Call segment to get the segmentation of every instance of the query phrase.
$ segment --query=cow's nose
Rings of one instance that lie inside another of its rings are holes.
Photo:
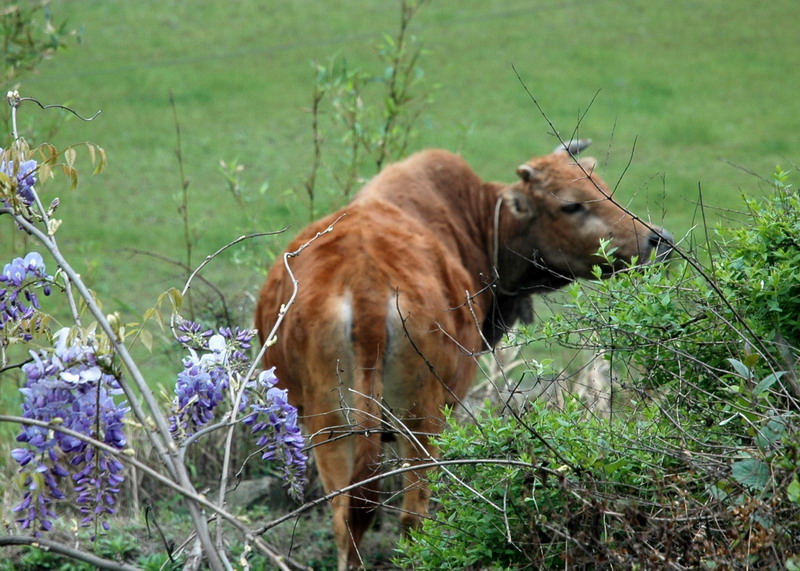
[[[667,245],[671,248],[674,242],[672,234],[666,230],[662,229],[660,230],[651,232],[649,239],[649,241],[652,246],[657,248],[663,245]]]
[[[649,243],[656,251],[657,260],[663,260],[669,257],[672,251],[674,244],[674,239],[672,234],[668,230],[660,229],[660,230],[651,232],[651,233],[648,239]]]

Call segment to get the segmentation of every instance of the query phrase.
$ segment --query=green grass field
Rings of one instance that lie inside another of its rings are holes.
[[[186,261],[186,244],[181,216],[181,176],[176,155],[176,125],[169,97],[172,93],[180,127],[183,168],[188,182],[192,265],[240,235],[289,228],[286,233],[245,242],[217,257],[202,273],[219,288],[238,326],[250,326],[254,297],[274,256],[309,219],[308,202],[302,188],[313,160],[310,108],[315,76],[313,63],[343,62],[378,76],[383,72],[376,47],[398,31],[399,2],[384,0],[241,0],[235,3],[206,0],[52,0],[53,17],[80,31],[81,40],[19,79],[21,95],[70,106],[83,115],[103,112],[88,124],[57,110],[42,111],[27,103],[20,111],[20,128],[34,146],[42,135],[59,148],[83,141],[95,142],[108,152],[108,169],[94,177],[84,151],[79,150],[80,185],[73,193],[62,175],[40,187],[45,203],[60,195],[63,225],[58,234],[62,251],[97,293],[107,314],[119,310],[125,321],[137,322],[163,291],[183,285],[184,273],[167,260]],[[793,24],[800,16],[800,4],[793,0],[754,3],[746,0],[575,0],[431,0],[412,22],[411,32],[426,50],[418,63],[431,99],[417,125],[410,150],[436,146],[460,152],[485,179],[512,181],[516,166],[531,156],[549,152],[557,142],[550,125],[565,139],[576,133],[595,140],[590,153],[600,159],[600,171],[622,202],[685,241],[704,240],[698,197],[701,188],[709,224],[737,224],[742,195],[770,192],[766,182],[777,163],[790,170],[800,161],[800,108],[795,90],[800,83],[800,42]],[[345,151],[341,132],[332,128],[330,104],[325,101],[323,164],[317,186],[319,215],[342,204],[336,179]],[[170,386],[180,368],[179,355],[157,342],[153,354],[138,346],[136,353],[151,384]],[[38,247],[0,217],[0,263]],[[16,375],[1,373],[0,412],[17,413]],[[218,162],[243,164],[241,203],[232,195]],[[201,283],[195,283],[195,301],[219,313],[220,299]],[[10,475],[6,461],[14,427],[1,427],[0,466]],[[367,106],[380,106],[381,83],[373,83],[364,93]],[[56,295],[43,300],[43,309],[64,317],[66,311]],[[319,543],[329,555],[330,539],[316,522],[308,535],[323,534]],[[149,328],[156,337],[168,338],[153,322]],[[367,179],[375,173],[367,167],[360,175]]]
[[[399,11],[396,2],[350,0],[275,2],[151,1],[54,0],[52,13],[80,30],[83,41],[42,64],[36,74],[21,77],[21,95],[69,105],[85,115],[103,110],[94,122],[86,123],[29,105],[20,111],[23,132],[46,133],[55,122],[60,127],[49,140],[59,147],[89,140],[107,149],[109,169],[93,178],[85,160],[79,189],[68,194],[63,176],[43,186],[44,197],[62,196],[60,246],[103,300],[106,312],[120,310],[127,321],[138,321],[165,288],[183,285],[175,266],[128,249],[177,260],[185,260],[175,126],[168,94],[173,93],[181,130],[185,174],[189,181],[189,207],[194,263],[239,235],[291,226],[287,233],[234,248],[213,262],[204,274],[224,291],[227,303],[246,321],[266,265],[308,218],[307,202],[300,189],[312,162],[310,102],[314,79],[313,61],[326,63],[333,57],[380,75],[376,48],[384,34],[396,34]],[[420,121],[412,148],[442,147],[461,152],[486,179],[513,180],[516,165],[530,156],[547,152],[555,145],[548,119],[564,138],[575,132],[594,139],[593,154],[601,159],[603,177],[618,188],[618,199],[683,237],[700,221],[697,204],[699,186],[713,222],[726,223],[741,194],[759,192],[767,187],[732,164],[768,177],[777,163],[790,167],[797,158],[800,112],[793,86],[800,85],[800,45],[790,23],[800,10],[793,0],[754,4],[745,0],[651,2],[646,0],[581,2],[501,0],[435,0],[421,11],[410,28],[426,50],[419,63],[433,98]],[[333,189],[341,133],[327,131],[319,189]],[[233,198],[218,165],[220,160],[242,164],[246,203],[244,210]],[[3,260],[28,248],[8,222],[0,231]],[[152,357],[154,382],[167,381],[167,366]],[[320,212],[340,203],[332,190],[316,206]],[[513,69],[515,69],[548,117],[537,110]]]

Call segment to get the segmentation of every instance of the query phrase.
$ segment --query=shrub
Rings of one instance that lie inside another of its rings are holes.
[[[800,568],[799,391],[796,383],[800,305],[800,201],[789,185],[786,173],[777,169],[772,194],[762,201],[746,200],[750,222],[737,229],[719,229],[704,266],[695,255],[683,252],[673,266],[653,265],[570,288],[565,310],[543,325],[534,325],[521,333],[530,342],[552,339],[566,346],[590,349],[610,364],[614,381],[622,387],[610,419],[602,420],[588,412],[578,400],[569,397],[561,410],[534,401],[521,416],[482,415],[474,426],[452,422],[439,442],[445,459],[465,461],[436,475],[433,487],[439,509],[402,547],[398,563],[419,569],[622,568]]]
[[[577,400],[572,399],[559,412],[537,402],[521,417],[499,417],[488,411],[474,424],[451,423],[439,442],[445,459],[459,462],[434,477],[432,488],[438,509],[400,548],[397,564],[416,569],[545,569],[658,568],[672,564],[690,568],[732,565],[749,560],[757,569],[781,566],[798,551],[799,513],[796,463],[785,458],[796,458],[797,442],[793,436],[771,452],[736,444],[738,434],[718,427],[710,432],[701,417],[685,417],[680,428],[655,404],[640,408],[633,419],[602,420],[589,416]]]
[[[718,279],[725,290],[729,299],[737,300],[737,310],[748,317],[757,333],[764,335],[766,339],[794,348],[800,347],[800,196],[789,183],[789,173],[777,167],[774,177],[774,193],[762,202],[749,198],[744,199],[752,223],[734,229],[719,231],[724,240],[721,246],[725,252],[722,264],[718,263]]]

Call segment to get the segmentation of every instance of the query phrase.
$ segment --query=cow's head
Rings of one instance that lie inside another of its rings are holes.
[[[500,229],[500,239],[505,243],[500,245],[498,264],[503,283],[503,261],[517,268],[510,269],[512,281],[559,285],[576,278],[592,277],[592,266],[599,265],[607,275],[623,267],[636,257],[643,264],[652,259],[667,259],[672,249],[672,236],[665,230],[647,225],[618,205],[612,198],[608,187],[595,172],[596,160],[589,158],[576,159],[576,155],[589,144],[587,139],[561,145],[551,154],[531,160],[516,169],[520,181],[503,189],[501,196],[503,205],[511,214],[508,225]],[[597,255],[601,240],[610,240],[616,261],[610,265]],[[517,262],[512,261],[513,255],[528,259],[536,269],[523,270],[522,276]]]

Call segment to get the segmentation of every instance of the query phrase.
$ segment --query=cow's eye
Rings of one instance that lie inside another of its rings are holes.
[[[581,203],[569,203],[562,206],[561,205],[561,209],[564,213],[569,214],[573,214],[581,212],[585,209],[584,205]]]

